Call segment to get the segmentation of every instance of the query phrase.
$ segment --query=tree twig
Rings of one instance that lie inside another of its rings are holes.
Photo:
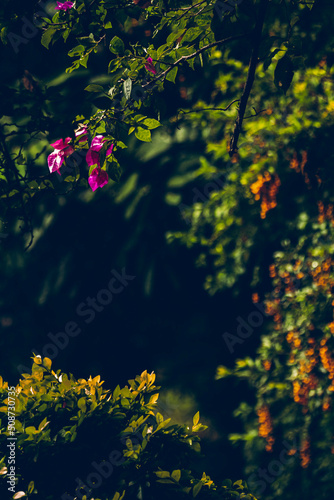
[[[179,112],[180,114],[181,112],[184,114],[194,113],[204,111],[227,111],[234,103],[239,101],[239,99],[235,99],[225,108],[201,108],[193,110],[187,111],[185,111],[181,109]],[[251,115],[254,116],[256,115]]]
[[[165,78],[166,76],[171,70],[182,62],[193,58],[211,48],[215,46],[220,45],[249,36],[249,33],[240,35],[232,36],[225,39],[213,42],[199,49],[195,52],[186,56],[182,56],[176,61],[168,68],[150,81],[146,84],[142,86],[142,88],[151,85],[161,78]]]
[[[255,117],[264,112],[268,110],[266,109],[264,109],[257,112],[255,108],[253,107],[252,109],[254,110],[254,114],[250,114],[250,115],[244,117],[244,119],[246,119],[250,118]]]
[[[259,6],[259,10],[254,32],[253,45],[246,82],[244,88],[240,101],[239,110],[230,144],[229,154],[231,158],[238,150],[237,146],[247,104],[254,81],[256,68],[258,61],[258,54],[262,36],[262,32],[268,0],[262,0]]]
[[[199,6],[202,4],[207,2],[207,0],[203,0],[196,4],[192,5],[191,6],[184,9],[178,9],[181,10],[185,10],[185,11],[180,17],[175,20],[178,21],[187,14],[190,10]]]

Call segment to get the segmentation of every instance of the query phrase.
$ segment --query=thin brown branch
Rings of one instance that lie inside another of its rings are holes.
[[[175,20],[178,21],[187,14],[190,10],[195,8],[199,6],[204,3],[207,3],[207,0],[202,0],[202,1],[185,9],[185,11],[180,17]],[[182,10],[184,9],[179,9]]]
[[[249,36],[249,33],[240,35],[232,36],[225,39],[213,42],[199,49],[192,54],[187,55],[181,57],[176,61],[168,68],[156,77],[146,84],[142,86],[142,88],[151,85],[161,78],[165,78],[168,73],[175,67],[179,65],[181,62],[186,61],[193,58],[211,48],[215,46],[223,45],[232,41],[238,40]]]
[[[247,104],[254,81],[256,68],[258,63],[258,57],[259,49],[262,37],[262,32],[265,16],[265,15],[269,0],[262,0],[259,6],[258,16],[254,31],[253,45],[247,77],[242,96],[241,95],[239,110],[230,144],[229,154],[231,158],[238,150],[237,146],[240,133],[241,133],[242,125]]]
[[[244,117],[244,119],[248,119],[254,117],[255,117],[264,112],[268,110],[266,109],[264,109],[257,112],[255,108],[253,107],[252,109],[254,110],[254,114],[250,114],[250,115]]]
[[[187,111],[185,111],[181,109],[179,112],[180,113],[186,114],[199,112],[204,111],[227,111],[234,103],[239,101],[239,99],[235,99],[225,108],[201,108],[193,110]]]

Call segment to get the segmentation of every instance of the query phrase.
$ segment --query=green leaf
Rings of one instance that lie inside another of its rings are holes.
[[[81,65],[86,68],[87,68],[87,64],[89,56],[88,52],[87,54],[81,57],[80,60],[80,65]]]
[[[91,84],[90,84],[83,90],[90,92],[103,92],[104,90],[104,89],[101,85]]]
[[[173,83],[175,83],[175,79],[177,74],[178,68],[176,65],[167,75],[166,78],[166,80],[171,81]]]
[[[163,422],[163,416],[158,412],[156,415],[156,421],[159,425],[160,424]]]
[[[125,49],[123,41],[118,37],[116,35],[111,41],[109,46],[109,50],[113,53],[119,55],[123,55]]]
[[[199,411],[194,415],[193,420],[193,425],[196,426],[198,424],[200,415]]]
[[[125,145],[122,141],[117,141],[117,148],[119,148],[124,149],[128,147],[129,146]]]
[[[38,430],[41,431],[48,425],[49,421],[47,421],[47,417],[45,417],[39,425]]]
[[[171,420],[171,418],[169,418],[165,420],[160,423],[159,424],[155,430],[154,433],[162,429],[163,428],[164,428],[168,425]]]
[[[135,132],[135,136],[140,140],[144,142],[150,142],[151,140],[151,132],[148,130],[141,127],[138,127]]]
[[[11,197],[18,193],[19,191],[15,189],[11,191],[8,195],[6,194],[1,196],[1,198]]]
[[[148,118],[144,120],[143,123],[149,130],[154,129],[160,126],[161,126],[160,122],[157,120],[149,118]]]
[[[71,32],[71,30],[69,29],[65,29],[62,33],[63,38],[65,42],[66,42]]]
[[[171,475],[172,479],[173,479],[177,482],[179,482],[179,481],[181,477],[181,471],[179,470],[174,470]]]
[[[49,370],[51,370],[52,363],[51,359],[50,359],[46,357],[44,357],[43,360],[43,366],[44,366]]]
[[[115,399],[116,401],[121,393],[120,387],[119,385],[114,389],[113,394],[114,401]]]
[[[274,80],[276,87],[286,93],[289,88],[293,78],[294,74],[293,68],[293,64],[289,56],[285,55],[284,57],[279,60],[276,66],[274,76]]]
[[[168,478],[170,477],[170,473],[167,471],[155,471],[157,472],[153,472],[155,473],[157,477],[162,479],[164,478]]]
[[[43,34],[41,38],[41,43],[47,50],[48,48],[53,36],[56,32],[57,31],[56,29],[51,27],[52,28],[48,28]]]
[[[7,45],[7,35],[8,29],[7,27],[3,27],[1,30],[0,34],[1,40],[4,45]]]
[[[82,397],[79,399],[77,404],[80,409],[84,412],[86,412],[86,401],[84,397]]]
[[[72,57],[80,55],[84,52],[85,48],[83,45],[79,45],[75,47],[68,52],[68,56]]]
[[[25,433],[29,435],[30,433],[31,435],[36,433],[36,430],[34,426],[30,426],[25,428]]]
[[[38,189],[39,187],[37,182],[36,181],[32,181],[28,183],[29,190],[30,189]]]
[[[201,481],[197,483],[193,488],[193,497],[196,497],[200,491],[203,485],[203,484]]]
[[[270,53],[270,54],[265,60],[263,64],[263,71],[266,71],[272,62],[272,60],[275,56],[281,49],[277,48],[275,50]]]
[[[201,424],[197,424],[192,427],[192,432],[196,433],[207,429],[207,426]]]
[[[34,481],[31,481],[28,486],[28,493],[31,494],[33,492],[34,488]]]
[[[192,27],[188,29],[182,40],[183,41],[185,41],[190,42],[194,40],[200,35],[204,32],[203,31],[201,28]]]
[[[169,45],[165,44],[161,46],[157,49],[157,59],[160,59],[161,56],[167,47]]]
[[[132,85],[132,81],[129,77],[128,79],[124,81],[123,85],[124,93],[126,100],[128,100],[129,99],[131,95]]]
[[[70,442],[73,442],[76,438],[77,434],[78,433],[74,432],[71,437]]]
[[[116,182],[119,182],[122,174],[122,170],[120,166],[117,161],[112,161],[114,162],[107,162],[107,166],[108,174],[111,179]]]
[[[180,29],[182,30],[178,30],[170,34],[167,38],[167,44],[170,45],[177,39],[185,32],[185,29]]]

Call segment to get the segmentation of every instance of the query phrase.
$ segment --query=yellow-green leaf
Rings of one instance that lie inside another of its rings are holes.
[[[196,426],[198,424],[200,415],[199,411],[194,415],[193,420],[193,425]]]

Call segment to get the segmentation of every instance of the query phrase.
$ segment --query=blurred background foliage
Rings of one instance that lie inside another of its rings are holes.
[[[317,0],[312,7],[299,3],[300,17],[288,46],[283,44],[290,27],[285,9],[299,2],[270,2],[264,32],[277,39],[272,60],[264,47],[243,125],[238,154],[230,158],[227,149],[238,110],[235,103],[226,112],[200,109],[225,107],[240,96],[246,78],[251,46],[244,41],[212,51],[210,59],[196,60],[194,68],[180,67],[175,84],[166,81],[164,92],[157,96],[162,127],[152,132],[152,143],[141,143],[132,135],[118,157],[123,173],[119,183],[112,182],[94,194],[83,187],[73,190],[54,173],[52,179],[57,194],[46,185],[44,193],[37,193],[27,206],[31,227],[20,229],[19,211],[4,204],[1,246],[1,367],[4,378],[14,385],[19,377],[18,365],[27,365],[32,351],[41,352],[49,340],[46,334],[64,331],[67,321],[77,321],[83,332],[53,359],[53,365],[78,376],[100,375],[111,388],[145,369],[156,373],[166,414],[185,424],[198,408],[208,429],[203,435],[202,449],[206,455],[205,469],[215,481],[219,477],[258,479],[257,472],[279,456],[285,439],[297,441],[294,462],[253,492],[261,498],[329,498],[333,492],[333,419],[331,381],[333,361],[319,350],[327,344],[332,351],[332,261],[333,149],[333,13],[331,1]],[[88,68],[65,74],[69,61],[61,44],[52,45],[48,51],[40,45],[40,35],[36,35],[15,54],[10,45],[1,46],[1,126],[10,114],[21,125],[33,124],[30,133],[45,131],[24,145],[25,162],[36,176],[49,178],[46,161],[50,142],[71,134],[73,119],[94,109],[84,87],[104,77],[107,60],[102,50],[95,55]],[[75,314],[79,304],[106,287],[113,269],[137,276],[88,326]],[[255,304],[266,299],[268,313],[250,337],[235,344],[232,353],[222,335],[226,332],[236,336],[238,316],[245,320],[256,309]],[[21,33],[23,16],[33,18],[34,2],[5,1],[0,8],[2,21],[9,31]],[[275,68],[289,48],[295,71],[290,89],[285,94],[275,86]],[[127,33],[145,45],[153,30],[140,18],[127,23]],[[212,28],[216,36],[233,34],[238,18],[232,15],[219,20],[213,10]],[[15,135],[7,140],[12,153],[20,153],[21,142]],[[241,20],[253,2],[246,0],[240,7]],[[320,266],[321,283],[311,272]],[[35,236],[27,252],[23,249],[30,243],[30,228]],[[316,343],[313,354],[309,351],[312,340]],[[55,4],[49,2],[48,10],[52,13]]]

